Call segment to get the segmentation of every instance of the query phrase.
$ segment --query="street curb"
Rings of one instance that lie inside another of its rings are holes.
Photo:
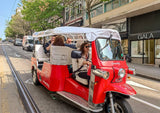
[[[160,82],[160,79],[153,77],[141,74],[137,74],[134,76],[139,76],[145,78],[154,80]]]

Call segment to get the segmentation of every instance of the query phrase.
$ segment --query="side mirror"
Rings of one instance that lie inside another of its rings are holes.
[[[71,53],[71,57],[74,58],[81,58],[81,51],[75,50],[74,49]]]

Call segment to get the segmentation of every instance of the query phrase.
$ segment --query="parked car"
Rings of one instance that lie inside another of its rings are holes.
[[[2,42],[6,42],[6,39],[5,39],[3,40],[2,41]]]
[[[22,39],[17,38],[15,39],[13,44],[16,46],[22,46]]]
[[[22,45],[22,49],[25,50],[32,51],[33,49],[33,45],[34,41],[32,36],[24,36],[23,39]]]
[[[12,39],[7,40],[12,43],[14,43],[14,40]]]

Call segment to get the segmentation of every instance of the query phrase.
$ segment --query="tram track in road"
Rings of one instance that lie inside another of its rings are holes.
[[[25,53],[22,53],[17,50],[9,45],[8,46],[9,48],[17,52],[15,53],[19,55],[20,55],[20,56],[25,58],[26,59],[30,60],[32,58],[26,55],[23,54]]]
[[[64,102],[56,96],[54,92],[51,92],[49,91],[44,87],[42,85],[36,86],[33,84],[32,79],[31,72],[26,72],[26,70],[30,69],[30,57],[28,60],[25,56],[25,60],[24,58],[21,54],[25,55],[26,56],[31,56],[31,52],[27,52],[29,53],[29,55],[24,53],[26,53],[26,51],[21,50],[21,48],[20,47],[16,47],[11,45],[7,45],[6,51],[7,52],[10,59],[18,72],[19,74],[20,72],[20,76],[24,83],[31,95],[34,100],[42,113],[82,113],[84,112],[80,110],[75,107],[72,106]],[[29,65],[29,67],[27,66],[25,66],[26,68],[20,68],[21,64]],[[23,70],[24,69],[25,73],[21,73],[23,72],[19,70]],[[16,53],[17,55],[18,53],[19,57],[15,56]],[[63,109],[60,108],[63,107]],[[8,47],[9,46],[11,47]]]
[[[57,113],[80,113],[78,112],[82,113],[82,112],[67,104],[63,103],[63,101],[47,90],[43,87],[41,86],[35,87],[32,83],[31,73],[29,71],[24,73],[22,73],[18,70],[21,69],[27,70],[31,69],[29,68],[28,67],[24,69],[24,66],[23,68],[19,68],[17,65],[23,64],[28,65],[30,65],[30,59],[28,56],[32,54],[29,51],[27,55],[26,53],[28,52],[22,50],[20,47],[15,47],[11,45],[7,45],[8,49],[6,47],[6,52],[7,52],[9,57],[12,62],[12,63],[16,69],[19,73],[21,78],[25,84],[27,88],[31,93],[31,94],[38,106],[41,111],[41,112],[46,113],[52,113],[50,112]],[[150,89],[148,89],[141,87],[135,86],[135,83],[133,84],[133,82],[132,82],[132,86],[139,90],[138,91],[138,95],[134,97],[136,98],[131,98],[129,102],[130,102],[133,108],[134,112],[135,113],[148,113],[153,110],[155,112],[152,113],[159,113],[159,104],[156,104],[159,102],[154,102],[154,98],[147,96],[150,94],[143,94],[139,93],[139,91],[141,92],[147,91],[147,93],[148,93]],[[140,78],[143,80],[143,82],[139,81],[132,79],[130,81],[134,81],[135,82],[140,84],[143,85],[147,86],[153,89],[155,89],[159,91],[159,87],[158,90],[155,86],[153,87],[149,86],[149,82],[147,81],[146,84],[143,83],[144,81],[145,80],[141,78],[143,77],[134,76]],[[60,106],[64,108],[66,112],[60,108],[59,108]],[[16,53],[19,56],[15,56]],[[139,108],[140,105],[143,108]],[[18,58],[18,63],[16,62]],[[146,109],[147,110],[142,110],[142,109]],[[149,99],[147,98],[145,97],[149,97]],[[9,52],[13,51],[12,52],[12,53]],[[16,59],[16,60],[14,59],[15,57]],[[146,79],[148,80],[150,79]],[[152,84],[151,82],[150,84]],[[151,91],[153,91],[152,89]],[[157,97],[156,99],[158,99]],[[149,107],[150,109],[148,109]],[[151,108],[152,110],[150,110]]]
[[[17,86],[18,91],[21,98],[23,104],[25,108],[28,113],[40,113],[40,111],[36,104],[32,98],[29,92],[25,86],[23,82],[20,77],[20,76],[15,69],[10,60],[3,45],[2,44],[2,48],[5,58],[6,56],[6,59],[11,71]]]

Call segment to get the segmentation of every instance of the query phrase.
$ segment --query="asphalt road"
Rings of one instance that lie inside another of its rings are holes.
[[[27,88],[31,94],[32,97],[36,103],[42,113],[82,113],[84,112],[80,110],[71,105],[68,104],[56,97],[52,94],[51,96],[51,92],[47,91],[47,89],[40,85],[41,86],[34,86],[32,82],[31,71],[31,63],[29,59],[26,58],[31,58],[32,54],[32,52],[24,51],[21,46],[13,46],[10,42],[9,44],[5,44],[5,47],[8,55],[13,64],[18,72],[20,73],[21,77]],[[131,76],[131,78],[127,80],[127,83],[131,85],[137,92],[137,95],[134,96],[129,99],[128,102],[130,103],[134,113],[160,113],[160,82],[139,77]]]

